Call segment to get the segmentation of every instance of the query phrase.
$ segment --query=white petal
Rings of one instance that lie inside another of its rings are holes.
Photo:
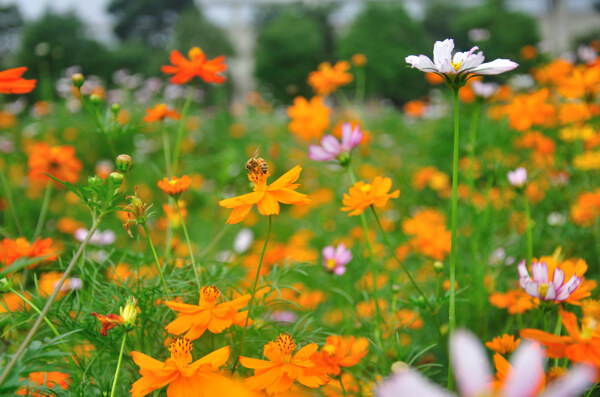
[[[572,369],[550,385],[545,392],[540,395],[540,397],[575,397],[580,395],[592,385],[596,376],[597,371],[593,367],[582,365]]]
[[[491,62],[485,63],[478,66],[471,70],[471,72],[481,75],[493,75],[503,73],[514,69],[519,65],[514,62],[507,59],[497,59]]]
[[[438,72],[437,68],[428,56],[422,55],[416,56],[412,55],[405,58],[405,61],[410,64],[413,68],[415,67],[420,70],[426,72]]]
[[[554,272],[553,275],[553,283],[557,289],[561,287],[563,285],[565,278],[565,273],[558,267],[556,267]]]
[[[454,43],[452,39],[447,39],[443,41],[436,41],[434,45],[433,56],[433,61],[435,65],[441,65],[446,63],[450,63],[452,59],[452,51],[454,48]]]
[[[478,52],[480,53],[468,55],[462,63],[459,71],[469,71],[482,64],[485,59],[485,58],[482,52]]]
[[[544,353],[539,345],[527,342],[522,342],[517,350],[513,355],[510,363],[514,370],[509,371],[502,390],[505,397],[527,397],[533,395],[544,375],[543,363]]]
[[[557,297],[557,291],[554,284],[553,283],[549,283],[551,284],[548,284],[548,289],[544,297],[539,297],[545,300],[555,300]]]
[[[380,397],[416,397],[420,396],[435,397],[456,397],[436,385],[435,385],[422,376],[419,372],[409,369],[393,375],[375,386],[375,396]]]
[[[574,291],[578,288],[582,280],[576,276],[572,276],[572,278],[559,289],[555,298],[555,300],[560,301],[566,300],[571,294]]]
[[[531,266],[532,277],[534,281],[538,283],[542,283],[544,284],[549,282],[548,268],[546,262],[533,262]]]
[[[539,294],[538,285],[536,282],[530,281],[532,282],[528,282],[523,286],[522,284],[521,286],[526,292],[529,295],[533,297],[540,297]]]
[[[521,278],[530,278],[528,271],[527,272],[526,261],[524,260],[522,260],[518,265],[517,267],[520,279]]]
[[[450,340],[450,355],[456,380],[462,396],[467,397],[483,394],[490,389],[490,369],[488,359],[480,341],[470,332],[463,330],[457,330]]]

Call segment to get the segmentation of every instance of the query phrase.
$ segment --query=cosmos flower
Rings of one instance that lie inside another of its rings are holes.
[[[83,166],[81,162],[75,155],[75,148],[69,145],[57,146],[50,146],[45,143],[41,142],[34,145],[29,155],[28,160],[29,171],[28,176],[29,180],[34,183],[44,183],[49,180],[48,174],[53,176],[60,180],[72,183],[76,183],[79,178],[79,173]],[[61,186],[57,182],[57,186]]]
[[[318,95],[326,96],[334,92],[340,87],[345,85],[353,81],[353,75],[347,72],[350,68],[350,63],[346,61],[339,61],[333,66],[328,62],[324,62],[319,65],[318,70],[310,73],[308,77],[308,84],[313,88],[314,92]]]
[[[518,188],[521,188],[526,184],[527,180],[527,170],[523,167],[519,167],[513,171],[509,171],[507,174],[507,178],[510,184]]]
[[[341,371],[341,367],[351,367],[357,365],[368,352],[369,341],[364,337],[356,339],[354,336],[346,337],[332,335],[327,337],[325,346],[318,352],[314,353],[311,359],[318,366],[324,368],[327,374],[340,375]]]
[[[308,101],[302,97],[296,97],[292,106],[287,108],[287,113],[291,120],[287,128],[294,134],[305,140],[313,138],[320,138],[325,130],[329,127],[330,123],[329,117],[332,110],[323,103],[323,98],[319,96],[315,96]]]
[[[143,119],[144,122],[151,122],[162,121],[166,118],[170,118],[175,120],[179,120],[182,116],[173,109],[168,109],[167,104],[157,104],[152,108],[147,108],[145,117]]]
[[[157,183],[158,187],[165,193],[171,196],[178,196],[184,192],[188,189],[192,182],[191,178],[187,175],[183,175],[180,179],[174,176],[169,179],[165,177]]]
[[[0,93],[5,94],[23,94],[31,92],[35,88],[36,80],[26,80],[21,77],[26,70],[27,72],[27,67],[20,67],[6,70],[0,72]]]
[[[430,72],[438,74],[442,76],[448,84],[455,86],[463,86],[470,75],[494,75],[506,72],[516,68],[518,64],[507,59],[497,59],[491,62],[483,63],[485,57],[481,51],[477,52],[478,48],[477,45],[467,52],[456,52],[453,56],[454,44],[453,39],[447,39],[443,41],[435,41],[433,53],[434,54],[433,61],[428,57],[422,54],[418,56],[412,55],[405,58],[406,62],[420,70],[424,72]]]
[[[498,394],[495,391],[487,355],[476,337],[467,331],[459,330],[454,333],[450,342],[450,356],[454,370],[460,396],[468,397],[490,395],[499,395],[506,397],[529,397],[538,395],[542,397],[575,397],[588,388],[594,381],[595,370],[591,367],[585,366],[578,367],[570,371],[539,395],[538,390],[544,379],[543,363],[544,355],[543,350],[537,345],[529,343],[522,343],[512,356],[511,365],[513,369],[504,377]],[[401,371],[379,384],[374,392],[377,397],[410,397],[417,396],[440,397],[455,397],[456,395],[447,391],[430,382],[418,372],[412,369],[407,369]]]
[[[353,148],[354,148],[360,144],[364,135],[357,124],[353,130],[351,123],[344,123],[341,128],[342,132],[341,144],[338,139],[331,135],[325,135],[321,140],[321,145],[310,145],[309,150],[309,157],[314,160],[319,161],[330,161],[338,158],[342,164],[347,158],[349,161],[349,155]],[[345,154],[345,158],[341,157]]]
[[[189,60],[184,57],[179,51],[173,50],[170,55],[170,61],[173,65],[165,65],[161,67],[161,71],[166,74],[172,74],[170,81],[175,84],[185,84],[195,77],[201,78],[204,82],[222,84],[226,79],[221,73],[225,71],[227,66],[224,62],[226,56],[220,56],[211,60],[207,60],[203,51],[199,47],[194,47],[189,50],[188,54]]]
[[[361,181],[356,182],[349,190],[349,194],[344,194],[343,203],[346,206],[341,208],[342,211],[350,211],[349,216],[359,215],[367,208],[372,205],[377,207],[381,207],[385,206],[390,198],[395,198],[399,197],[400,191],[396,190],[389,194],[392,184],[391,178],[376,176],[372,183],[365,183]]]
[[[322,252],[323,260],[323,264],[326,270],[333,273],[337,275],[343,275],[346,271],[346,266],[352,259],[352,255],[351,251],[347,249],[343,243],[339,243],[337,247],[331,246],[327,246],[323,248]]]
[[[519,284],[530,296],[548,301],[564,301],[578,288],[581,283],[582,279],[574,274],[565,284],[565,272],[556,266],[552,275],[549,274],[548,266],[545,261],[540,262],[534,261],[531,265],[531,277],[527,269],[525,259],[518,264],[519,280]]]

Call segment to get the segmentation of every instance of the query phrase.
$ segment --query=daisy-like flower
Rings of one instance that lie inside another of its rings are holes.
[[[250,298],[250,294],[246,294],[230,301],[222,303],[217,303],[220,293],[219,289],[214,286],[206,286],[201,289],[200,297],[198,305],[193,305],[172,301],[164,302],[168,307],[178,313],[177,318],[167,325],[164,329],[169,333],[178,335],[185,333],[185,338],[192,340],[199,338],[207,329],[213,333],[219,333],[228,328],[233,324],[241,326],[244,326],[248,312],[246,311],[239,312],[240,309],[247,305]],[[248,320],[248,325],[252,325],[252,321]]]
[[[157,104],[152,108],[146,108],[146,115],[143,119],[143,121],[148,123],[153,122],[162,121],[166,118],[170,118],[175,120],[179,120],[182,116],[173,109],[168,109],[167,104]]]
[[[349,194],[344,194],[343,201],[344,207],[341,208],[342,211],[350,211],[349,216],[359,215],[367,208],[372,205],[377,207],[381,207],[385,206],[390,198],[398,198],[400,193],[398,189],[390,193],[388,193],[392,186],[391,178],[376,176],[372,183],[365,183],[361,181],[356,182],[349,190]]]
[[[308,84],[313,88],[314,92],[318,95],[326,96],[334,92],[340,87],[345,85],[353,81],[353,75],[347,72],[350,68],[350,63],[346,61],[339,61],[333,66],[328,62],[324,62],[319,65],[318,70],[310,73],[308,77]]]
[[[184,174],[180,179],[174,176],[169,179],[165,177],[157,183],[158,187],[165,193],[171,196],[177,197],[188,189],[192,181],[190,177]]]
[[[190,396],[199,397],[221,395],[234,395],[238,397],[245,397],[251,395],[247,390],[219,373],[219,367],[223,366],[229,358],[230,352],[229,345],[217,350],[193,362],[191,353],[192,347],[192,342],[184,338],[175,338],[169,348],[171,356],[162,362],[142,353],[135,351],[131,353],[133,361],[140,367],[139,373],[143,376],[132,384],[131,393],[132,397],[142,397],[156,390],[168,385],[167,392],[168,397],[185,397]]]
[[[287,113],[291,120],[287,128],[294,134],[305,140],[313,138],[320,138],[325,130],[330,126],[330,118],[331,109],[325,105],[321,96],[315,96],[308,101],[302,97],[296,97],[292,106],[287,108]]]
[[[20,67],[6,70],[0,72],[0,93],[5,94],[23,94],[31,92],[35,88],[36,80],[26,80],[21,77],[26,70],[27,72],[27,67]]]
[[[30,182],[35,183],[44,183],[49,180],[48,174],[53,176],[60,180],[72,183],[76,183],[79,178],[79,173],[83,166],[81,162],[75,155],[75,148],[69,145],[57,146],[49,146],[48,144],[40,142],[35,144],[32,149],[28,159],[29,170],[28,175]],[[62,186],[57,182],[57,186]]]
[[[513,335],[503,334],[502,336],[494,338],[490,341],[485,343],[485,346],[499,354],[509,354],[513,352],[517,348],[521,341],[519,338],[515,340]]]
[[[220,73],[225,71],[227,66],[224,62],[226,56],[220,56],[211,60],[207,60],[203,51],[198,47],[194,47],[189,50],[188,54],[189,60],[184,57],[179,51],[173,50],[170,55],[170,61],[173,65],[165,65],[161,67],[161,71],[166,74],[172,74],[170,81],[175,84],[185,84],[195,77],[201,78],[204,82],[222,84],[227,78]]]
[[[336,159],[338,159],[343,165],[348,163],[350,158],[350,153],[352,149],[359,145],[363,138],[363,134],[358,125],[357,124],[353,130],[351,123],[344,123],[341,128],[342,134],[341,142],[335,137],[331,135],[324,136],[321,140],[321,145],[309,145],[309,157],[314,160],[319,161],[330,161]]]
[[[326,382],[327,376],[318,370],[315,364],[309,358],[318,350],[318,345],[314,343],[308,344],[293,354],[296,349],[296,344],[294,340],[288,333],[279,335],[275,342],[271,341],[265,346],[263,352],[268,361],[240,356],[240,362],[244,367],[254,369],[254,375],[245,380],[245,384],[253,391],[266,390],[267,395],[271,395],[289,390],[295,380],[304,385],[311,388],[317,388]]]
[[[311,359],[319,367],[324,368],[327,374],[339,375],[341,372],[341,367],[351,367],[358,364],[361,360],[368,352],[368,348],[369,342],[365,337],[356,339],[354,336],[346,337],[332,335],[327,337],[326,344],[320,351],[314,353]]]
[[[463,86],[471,75],[494,75],[506,72],[516,68],[518,64],[507,59],[497,59],[491,62],[483,63],[485,57],[481,51],[475,52],[479,49],[476,45],[469,52],[456,52],[453,56],[454,44],[453,39],[447,39],[443,41],[435,41],[433,53],[433,61],[428,57],[422,54],[418,56],[412,55],[405,58],[406,62],[420,70],[424,72],[435,73],[443,77],[446,83],[454,87],[459,87]]]
[[[266,182],[269,175],[268,171],[263,171],[259,166],[249,170],[248,177],[250,181],[254,183],[254,192],[220,201],[219,205],[223,207],[233,209],[226,222],[232,224],[238,223],[245,219],[249,213],[253,205],[256,204],[259,212],[263,215],[273,215],[279,214],[280,208],[279,203],[298,205],[306,205],[310,203],[310,200],[306,194],[299,193],[295,191],[300,184],[295,183],[299,177],[302,169],[300,166],[296,166],[268,186]]]
[[[518,264],[519,280],[519,284],[530,296],[547,301],[564,301],[578,288],[581,283],[582,279],[574,274],[565,284],[565,272],[556,266],[552,275],[549,274],[548,266],[545,261],[540,262],[534,261],[531,265],[531,277],[527,269],[525,259]]]
[[[522,343],[512,357],[511,363],[512,368],[504,378],[500,386],[500,390],[496,393],[487,357],[483,348],[475,336],[466,331],[456,331],[452,337],[450,343],[450,355],[460,395],[464,397],[484,396],[525,397],[537,396],[544,397],[576,397],[594,383],[595,370],[588,366],[581,366],[574,369],[553,383],[544,392],[538,393],[544,379],[543,363],[544,355],[543,350],[537,345],[529,343]],[[457,396],[426,380],[420,373],[412,369],[401,371],[379,384],[374,392],[377,397],[411,397],[416,396],[439,397],[455,397]]]
[[[526,184],[527,180],[527,170],[523,167],[519,167],[513,171],[509,171],[507,174],[507,178],[510,184],[518,188],[521,188]]]
[[[40,261],[49,262],[55,260],[57,257],[58,249],[53,246],[53,242],[51,238],[42,239],[40,238],[36,239],[32,244],[25,237],[19,237],[15,239],[3,239],[0,244],[0,265],[8,266],[21,258],[26,259],[40,258]],[[33,262],[28,268],[33,268],[37,263]]]
[[[346,271],[346,266],[352,259],[352,255],[351,251],[347,249],[343,243],[339,243],[337,247],[332,246],[328,246],[324,247],[322,251],[323,261],[324,266],[327,271],[332,272],[337,275],[343,275]]]

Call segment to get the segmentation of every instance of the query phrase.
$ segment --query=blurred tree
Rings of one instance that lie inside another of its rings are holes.
[[[300,95],[309,97],[313,94],[306,82],[309,72],[316,69],[319,64],[326,59],[326,52],[325,41],[319,24],[310,16],[305,13],[300,13],[287,8],[280,14],[268,19],[258,34],[255,56],[256,60],[256,77],[276,98],[287,103],[296,96]]]
[[[451,22],[462,9],[456,1],[434,0],[428,5],[423,23],[425,29],[433,40],[442,40],[449,38]]]
[[[360,53],[366,55],[368,62],[366,66],[366,91],[368,95],[386,97],[398,104],[413,99],[426,92],[427,86],[425,79],[407,66],[405,58],[409,54],[431,53],[432,43],[424,29],[421,25],[412,20],[401,5],[370,3],[354,22],[347,33],[340,41],[339,48],[340,58],[349,59],[353,54]]]
[[[144,42],[151,47],[156,48],[163,48],[168,42],[173,35],[178,18],[179,13],[183,10],[192,8],[195,0],[111,0],[107,10],[115,16],[116,21],[114,27],[115,34],[122,40],[127,40],[136,39]]]
[[[87,37],[84,25],[74,13],[59,15],[47,11],[40,19],[24,26],[21,37],[21,44],[16,59],[18,65],[29,67],[32,75],[40,77],[40,89],[43,98],[48,99],[52,96],[53,81],[59,76],[65,68],[78,64],[86,74],[95,74],[106,79],[111,74],[114,66],[110,61],[107,49],[98,42]]]
[[[18,7],[14,5],[0,6],[0,63],[3,69],[8,68],[8,58],[18,49],[19,34],[23,24],[23,20]]]
[[[180,15],[175,30],[173,48],[179,49],[182,53],[186,53],[189,49],[195,46],[200,47],[210,58],[222,55],[231,55],[234,53],[233,48],[223,31],[207,20],[199,9],[195,7],[186,8]]]

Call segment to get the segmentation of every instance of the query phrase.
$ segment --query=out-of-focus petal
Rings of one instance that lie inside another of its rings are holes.
[[[456,380],[462,396],[469,397],[477,395],[482,395],[489,391],[491,378],[488,359],[480,342],[474,335],[467,331],[463,330],[457,330],[450,341],[450,355]]]
[[[596,369],[590,366],[583,365],[574,368],[554,382],[548,387],[546,391],[541,394],[540,397],[575,397],[580,395],[592,385],[597,375]]]
[[[491,75],[500,74],[514,69],[519,65],[514,62],[507,59],[497,59],[491,62],[484,63],[472,69],[471,72],[481,75]]]
[[[511,365],[515,369],[509,372],[502,388],[503,394],[508,397],[525,397],[534,395],[544,376],[543,361],[544,357],[544,353],[539,345],[527,342],[523,342],[514,353],[511,360]]]
[[[375,387],[375,393],[376,397],[414,397],[418,396],[437,397],[455,397],[455,395],[449,393],[436,385],[433,384],[416,371],[411,370],[407,370],[396,374],[385,380]]]

